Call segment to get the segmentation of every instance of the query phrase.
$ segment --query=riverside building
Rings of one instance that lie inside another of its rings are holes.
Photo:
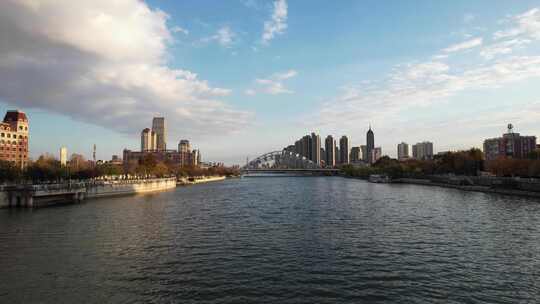
[[[398,143],[397,150],[398,160],[403,161],[401,160],[405,160],[409,158],[409,146],[407,143],[403,142],[399,144]]]
[[[336,158],[335,151],[336,143],[334,139],[331,135],[328,135],[325,140],[325,150],[326,156],[325,154],[326,166],[329,167],[334,167],[336,164]]]
[[[124,149],[123,154],[123,162],[124,166],[129,166],[133,164],[137,164],[146,156],[151,155],[155,160],[181,166],[197,166],[201,161],[200,150],[192,150],[189,140],[181,139],[178,145],[178,150],[167,150],[165,138],[166,134],[165,121],[164,117],[154,117],[152,124],[152,129],[146,128],[142,130],[141,135],[140,151],[133,151],[128,149]]]
[[[521,136],[520,133],[515,133],[513,129],[513,124],[508,124],[508,132],[497,138],[485,139],[483,147],[486,160],[494,160],[500,157],[522,159],[527,158],[528,154],[536,149],[537,144],[537,140],[535,136]]]
[[[349,154],[349,142],[348,137],[344,135],[340,139],[340,164],[348,164],[350,163]]]
[[[419,143],[413,145],[412,150],[413,154],[413,158],[419,160],[428,160],[433,159],[434,154],[433,149],[433,143],[428,141],[423,142]]]
[[[21,169],[27,166],[28,162],[29,128],[29,122],[25,113],[17,110],[9,110],[5,115],[3,122],[0,123],[0,160],[8,161],[13,163]]]

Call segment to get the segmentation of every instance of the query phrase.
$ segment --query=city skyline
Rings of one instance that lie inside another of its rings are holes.
[[[4,25],[0,38],[13,42],[0,50],[0,78],[6,85],[0,88],[0,110],[19,109],[30,117],[30,155],[33,159],[46,152],[55,154],[63,147],[92,159],[93,145],[97,144],[97,159],[109,159],[112,154],[120,155],[124,148],[139,150],[141,132],[148,124],[148,117],[166,117],[168,122],[166,140],[175,146],[179,138],[191,138],[210,160],[241,165],[246,156],[253,157],[280,148],[307,133],[318,133],[323,147],[325,134],[347,135],[349,148],[366,145],[365,129],[371,124],[377,135],[376,145],[386,154],[397,158],[396,145],[402,141],[411,144],[427,141],[435,143],[435,151],[460,150],[472,147],[482,148],[484,139],[496,137],[504,132],[508,123],[516,124],[516,133],[539,135],[540,89],[535,85],[540,75],[540,7],[536,1],[504,2],[489,1],[438,3],[417,1],[414,5],[398,3],[344,1],[337,7],[327,3],[312,5],[305,1],[240,1],[210,6],[206,1],[175,3],[160,1],[126,1],[114,5],[105,1],[86,3],[36,1],[40,6],[32,6],[29,2],[7,1],[0,3]],[[125,17],[133,11],[141,12],[133,20]]]

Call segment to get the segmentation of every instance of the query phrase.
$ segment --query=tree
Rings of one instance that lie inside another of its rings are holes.
[[[18,180],[21,176],[21,170],[12,162],[0,160],[0,183],[10,182],[14,182]]]

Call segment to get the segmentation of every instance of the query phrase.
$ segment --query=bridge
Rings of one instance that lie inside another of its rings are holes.
[[[321,168],[320,164],[317,164],[305,157],[297,153],[286,150],[279,151],[273,151],[262,155],[248,162],[241,170],[242,174],[284,174],[307,175],[337,175],[340,171],[339,169],[327,168]]]

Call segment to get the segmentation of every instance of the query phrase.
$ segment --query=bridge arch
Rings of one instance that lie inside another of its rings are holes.
[[[315,163],[307,158],[297,153],[285,150],[279,151],[274,151],[266,153],[248,162],[244,168],[245,169],[316,169],[320,168],[320,165]]]

